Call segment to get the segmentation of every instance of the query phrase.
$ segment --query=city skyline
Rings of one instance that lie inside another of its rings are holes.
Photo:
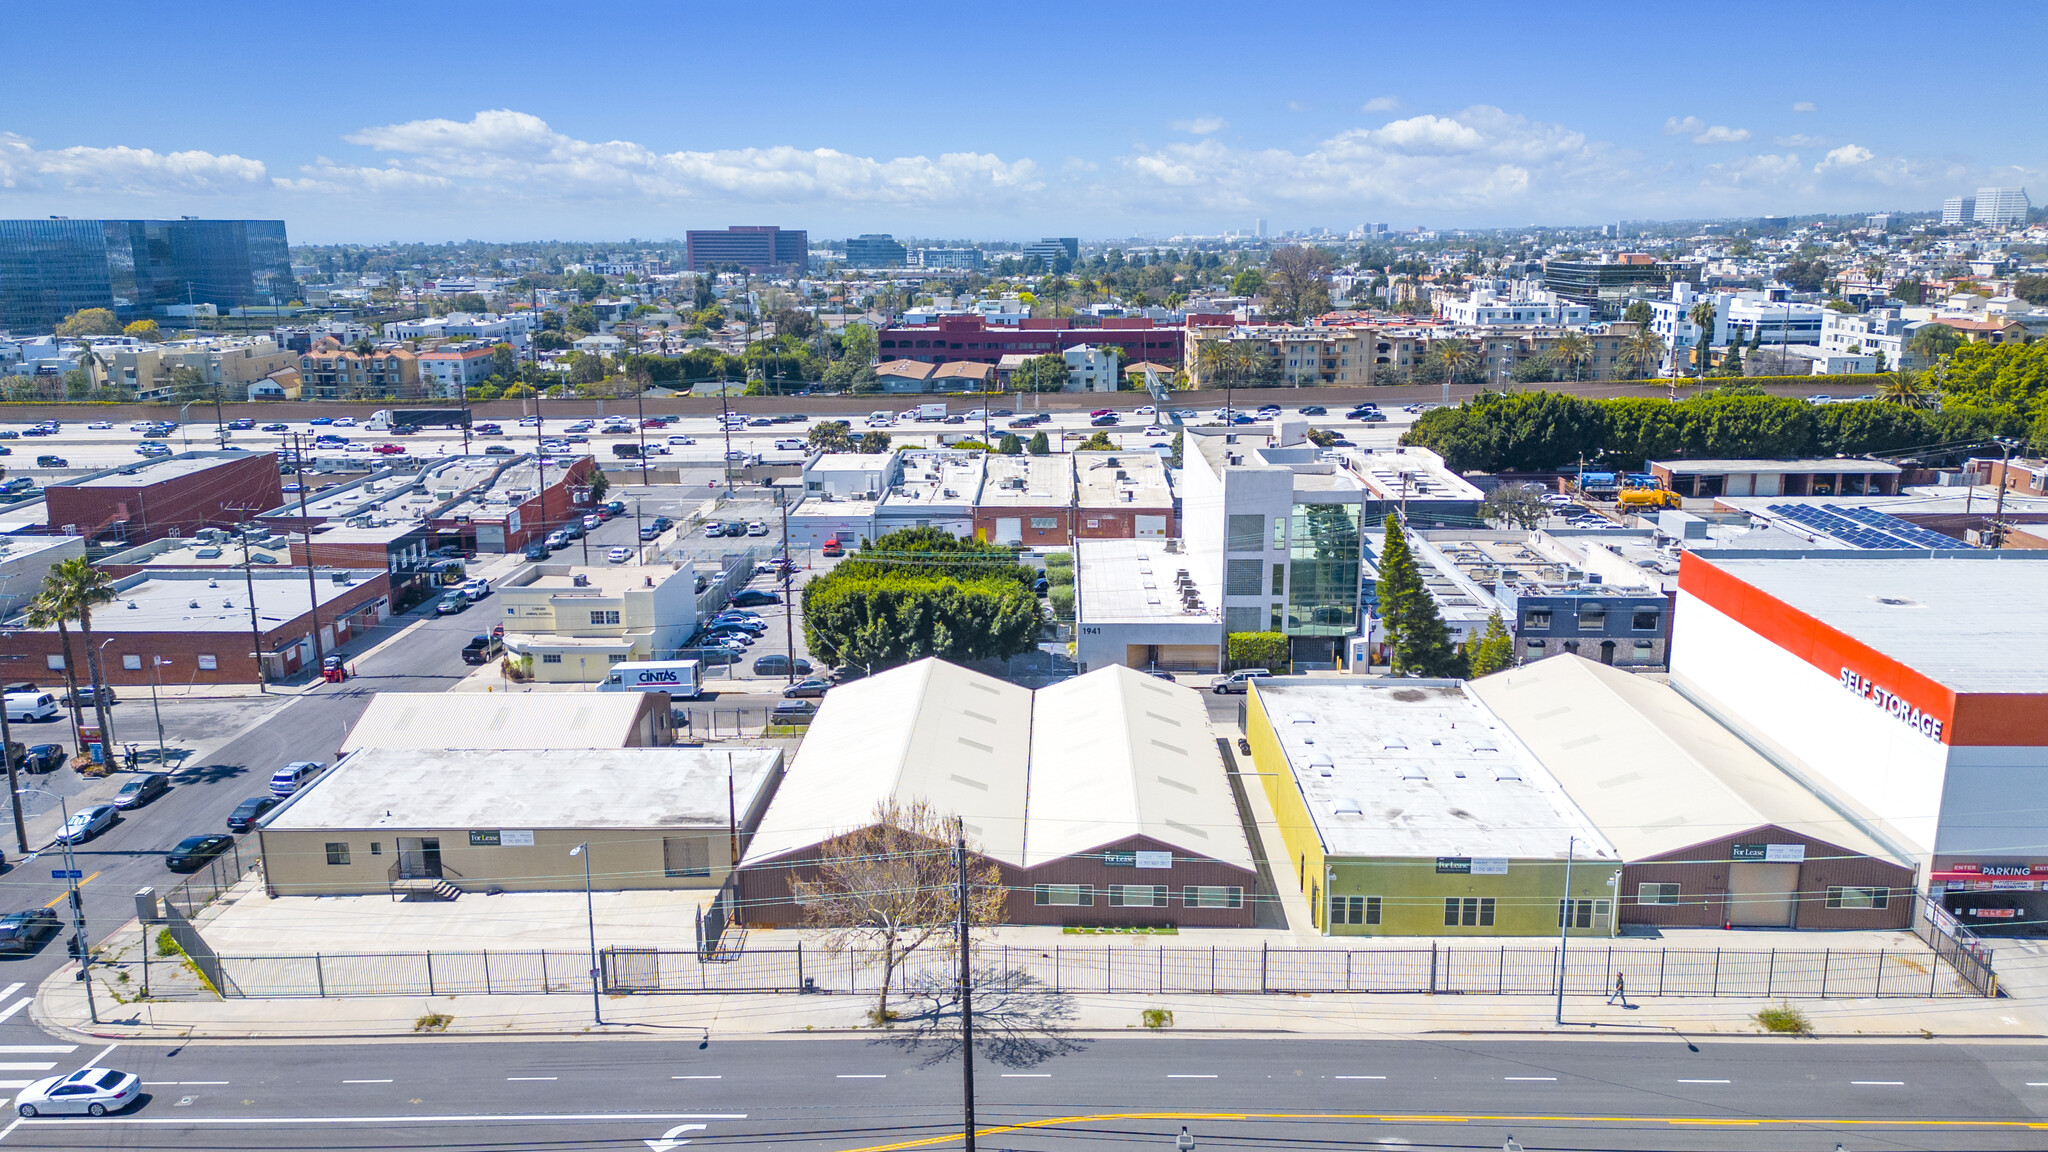
[[[1067,12],[1041,10],[994,23],[973,12],[922,13],[915,36],[934,51],[887,73],[868,66],[903,50],[903,29],[834,10],[792,10],[765,67],[673,64],[665,45],[738,43],[759,13],[626,7],[602,27],[552,26],[541,36],[516,19],[482,30],[463,14],[372,5],[358,10],[378,49],[319,62],[333,31],[308,12],[264,10],[265,39],[238,45],[247,54],[274,43],[300,60],[288,99],[162,100],[165,88],[202,92],[217,83],[217,40],[206,26],[153,28],[164,66],[77,86],[61,53],[29,53],[0,80],[0,216],[285,218],[301,242],[680,236],[686,229],[773,222],[829,237],[871,232],[1026,241],[1053,232],[1097,236],[1247,233],[1264,217],[1273,233],[1387,220],[1397,227],[1481,227],[1940,208],[1943,199],[1988,185],[2037,187],[2048,165],[2023,78],[1982,72],[1966,40],[1929,37],[1912,45],[1926,74],[1971,73],[1971,101],[2000,113],[1979,117],[1947,100],[1858,101],[1872,57],[1894,51],[1912,9],[1884,4],[1857,22],[1741,4],[1715,26],[1771,30],[1727,41],[1680,15],[1638,10],[1625,21],[1536,19],[1524,9],[1481,5],[1455,25],[1430,12],[1308,7],[1260,32],[1216,7],[1164,25],[1141,13],[1091,13],[1084,39],[1102,52],[1042,53],[1033,48],[1084,35]],[[12,18],[27,42],[64,33],[49,14],[23,9]],[[975,62],[986,87],[960,86],[952,63]],[[2048,15],[2021,11],[2014,32],[2048,30]]]

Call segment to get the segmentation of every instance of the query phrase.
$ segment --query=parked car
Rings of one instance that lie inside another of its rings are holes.
[[[758,619],[747,619],[720,615],[706,625],[706,631],[729,630],[743,631],[753,636],[765,634],[766,624]]]
[[[110,685],[97,687],[89,684],[79,688],[77,692],[77,702],[80,707],[89,708],[96,706],[95,701],[98,693],[104,693],[105,702],[110,706],[117,703],[118,697],[116,690]],[[68,693],[64,701],[67,705],[73,702]]]
[[[656,539],[662,534],[663,529],[653,524],[642,525],[637,537],[642,541],[651,541]]]
[[[724,536],[724,524],[715,521],[707,523],[704,527],[703,534],[704,538],[719,538]]]
[[[481,634],[471,638],[462,650],[461,654],[465,664],[476,665],[483,665],[503,654],[504,648],[502,640],[490,634]]]
[[[233,837],[226,834],[215,833],[189,836],[179,842],[165,855],[165,866],[172,871],[187,872],[196,871],[235,845]]]
[[[281,799],[291,796],[308,781],[324,770],[325,765],[318,762],[301,761],[289,763],[275,772],[269,783],[271,794]]]
[[[482,600],[490,594],[492,589],[489,580],[483,577],[472,577],[460,585],[460,589],[468,599],[474,602]]]
[[[85,1114],[101,1116],[127,1108],[140,1099],[140,1081],[136,1075],[106,1068],[88,1067],[64,1076],[50,1077],[32,1082],[15,1097],[15,1107],[21,1117],[32,1117],[45,1114]]]
[[[21,764],[23,770],[32,773],[47,773],[62,767],[68,757],[62,744],[45,743],[29,746],[26,751],[26,755]]]
[[[262,816],[282,801],[272,795],[246,798],[231,812],[227,819],[227,827],[233,832],[248,832]]]
[[[590,514],[583,517],[580,522],[582,527],[586,531],[594,530],[602,525],[604,518],[597,514]]]
[[[839,537],[835,535],[829,537],[825,540],[821,549],[821,554],[826,557],[843,557],[846,553]]]
[[[745,522],[734,521],[725,523],[724,536],[731,538],[745,537],[748,533],[748,528]]]
[[[785,654],[769,654],[756,659],[753,664],[753,673],[758,676],[775,676],[786,675],[791,672],[792,662]],[[807,659],[799,658],[793,662],[797,675],[808,676],[813,669]]]
[[[747,607],[774,605],[782,603],[781,598],[775,593],[757,589],[743,589],[733,596],[731,602],[734,606]]]
[[[770,712],[770,722],[777,724],[808,724],[815,717],[819,706],[811,700],[792,700],[779,701]]]
[[[153,772],[129,781],[122,786],[114,800],[115,805],[122,809],[131,809],[143,806],[168,792],[171,786],[171,778],[167,773]]]
[[[614,564],[628,563],[633,557],[634,553],[633,549],[623,546],[618,546],[610,549],[607,553],[607,562]]]
[[[466,610],[470,604],[470,599],[458,589],[446,593],[436,605],[436,615],[447,615],[458,614]]]
[[[548,546],[545,542],[537,541],[528,545],[523,551],[523,557],[530,561],[537,561],[546,559],[551,554]]]
[[[752,537],[766,536],[770,533],[767,525],[761,521],[753,521],[746,526],[746,535]]]
[[[784,688],[782,692],[783,697],[789,699],[823,697],[832,685],[825,679],[815,677],[808,677]],[[810,672],[807,662],[801,662],[803,672]]]
[[[36,951],[61,931],[61,922],[55,910],[50,908],[38,908],[9,914],[0,918],[0,952],[25,953]]]
[[[547,548],[552,551],[560,550],[567,547],[570,541],[570,537],[566,531],[559,529],[546,537],[545,543]]]
[[[1239,669],[1228,675],[1214,678],[1211,683],[1212,691],[1217,694],[1246,694],[1251,681],[1258,678],[1270,678],[1273,674],[1269,670],[1261,668]]]
[[[118,808],[111,804],[99,804],[74,812],[56,838],[58,843],[75,844],[88,840],[109,828],[119,820]]]

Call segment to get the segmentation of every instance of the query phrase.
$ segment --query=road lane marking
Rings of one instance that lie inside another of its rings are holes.
[[[23,1054],[46,1053],[66,1054],[76,1050],[78,1045],[0,1045],[0,1053],[11,1054]],[[0,994],[0,999],[11,993],[12,989]]]
[[[1387,1078],[1382,1075],[1338,1075],[1333,1078],[1339,1080],[1384,1080]]]
[[[11,996],[21,989],[24,985],[20,981],[7,985],[4,989],[0,989],[0,1000],[4,1000],[6,997]]]
[[[506,1077],[507,1082],[538,1081],[554,1081],[559,1078],[552,1076],[525,1076],[523,1077]]]
[[[0,1089],[14,1089],[25,1088],[34,1083],[34,1080],[0,1080]]]
[[[1905,1082],[1899,1081],[1850,1081],[1853,1086],[1903,1086]]]
[[[341,1083],[346,1084],[387,1084],[395,1082],[391,1079],[346,1079]]]
[[[248,1117],[71,1116],[17,1120],[6,1132],[21,1124],[183,1125],[196,1127],[211,1125],[300,1125],[355,1124],[410,1125],[434,1123],[510,1123],[633,1122],[688,1120],[744,1120],[748,1114],[606,1113],[579,1114],[510,1114]],[[0,1139],[4,1139],[5,1131],[0,1131]]]
[[[101,1062],[119,1046],[118,1042],[109,1045],[85,1063],[85,1067],[94,1067],[101,1066]]]
[[[0,1010],[0,1022],[4,1022],[15,1015],[32,1002],[32,998],[25,997],[17,1001],[4,1010]]]
[[[1212,1079],[1217,1078],[1217,1074],[1168,1074],[1166,1078],[1173,1079]]]
[[[1001,1074],[1001,1078],[1050,1078],[1052,1074],[1033,1074],[1008,1073]]]
[[[55,1067],[55,1061],[45,1062],[0,1062],[0,1071],[46,1071]]]
[[[673,1080],[717,1080],[722,1079],[722,1075],[675,1075],[670,1078]]]
[[[226,1086],[231,1083],[227,1081],[156,1081],[152,1082],[145,1082],[144,1086],[154,1087],[159,1086]]]
[[[1727,1079],[1679,1079],[1675,1082],[1683,1084],[1728,1084],[1732,1082]]]
[[[1510,1076],[1502,1078],[1506,1081],[1540,1082],[1554,1082],[1558,1077],[1550,1076]]]
[[[886,1074],[838,1074],[836,1078],[845,1079],[875,1079],[886,1078]]]

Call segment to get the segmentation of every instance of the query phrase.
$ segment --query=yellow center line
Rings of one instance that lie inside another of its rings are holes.
[[[1623,1124],[1662,1123],[1677,1126],[1779,1125],[1899,1128],[1940,1128],[2048,1130],[2048,1122],[2012,1120],[1873,1119],[1796,1117],[1740,1119],[1696,1117],[1537,1115],[1443,1115],[1306,1113],[1127,1112],[1057,1117],[979,1129],[976,1137],[1113,1120],[1230,1121],[1274,1120],[1335,1120],[1386,1123],[1534,1123]],[[907,1141],[849,1149],[845,1152],[891,1152],[948,1145],[962,1139],[955,1133]]]
[[[43,907],[52,908],[65,900],[69,894],[69,890],[47,902]],[[81,888],[102,873],[99,869],[77,882]]]

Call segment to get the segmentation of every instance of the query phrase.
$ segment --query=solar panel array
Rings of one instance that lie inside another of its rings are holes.
[[[1865,507],[1842,505],[1772,504],[1767,509],[1773,514],[1852,547],[1872,549],[1964,549],[1972,546],[1951,536],[1925,529],[1901,518]]]

